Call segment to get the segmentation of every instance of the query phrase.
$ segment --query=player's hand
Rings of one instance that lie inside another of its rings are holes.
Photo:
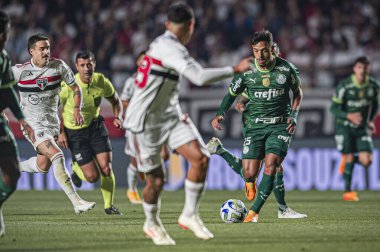
[[[58,139],[57,141],[58,145],[66,149],[68,148],[68,139],[65,132],[62,130],[60,134],[58,135]]]
[[[352,113],[347,113],[347,120],[348,120],[352,123],[356,125],[360,125],[362,122],[362,117],[360,112],[350,112]]]
[[[376,134],[376,127],[373,121],[369,121],[371,122],[368,122],[368,127],[371,132],[373,135]]]
[[[20,124],[22,125],[23,129],[27,134],[29,138],[32,142],[33,144],[36,141],[35,136],[35,134],[33,129],[24,119],[20,119],[22,120],[19,120]]]
[[[84,123],[83,114],[82,116],[81,112],[79,108],[74,108],[74,112],[73,117],[74,117],[75,125],[80,126],[82,126]]]
[[[293,135],[295,132],[296,128],[296,124],[293,119],[292,117],[289,117],[287,121],[288,125],[286,129],[289,133],[289,134]]]
[[[234,67],[233,68],[234,73],[244,72],[245,71],[249,69],[250,67],[251,62],[253,59],[253,57],[247,57],[242,60]]]
[[[186,113],[181,115],[180,116],[180,120],[186,124],[189,124],[189,117],[188,113]]]
[[[220,130],[221,132],[222,128],[222,127],[220,123],[223,119],[223,116],[219,115],[218,115],[212,120],[211,124],[213,128],[213,129],[218,130]]]
[[[117,128],[121,130],[123,129],[123,125],[121,124],[123,124],[123,120],[121,118],[117,117],[115,117],[113,121],[113,125]]]

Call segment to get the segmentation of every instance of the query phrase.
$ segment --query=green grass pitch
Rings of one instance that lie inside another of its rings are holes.
[[[144,217],[141,207],[132,205],[125,199],[124,190],[117,189],[115,205],[124,212],[124,216],[105,216],[100,190],[80,193],[84,199],[98,202],[96,208],[88,213],[76,217],[71,205],[63,192],[53,191],[18,191],[6,202],[3,210],[6,227],[6,236],[0,239],[0,251],[149,251],[202,251],[248,251],[261,252],[266,251],[291,252],[322,251],[380,251],[380,192],[363,191],[359,193],[360,202],[342,202],[342,192],[320,192],[314,191],[302,192],[296,191],[288,192],[286,197],[289,205],[295,210],[310,215],[306,220],[277,219],[277,210],[273,196],[269,198],[260,215],[260,223],[238,224],[224,224],[220,218],[219,213],[220,205],[229,198],[242,199],[248,208],[251,204],[246,200],[242,191],[207,191],[202,201],[200,211],[205,224],[215,235],[214,240],[204,241],[198,239],[189,231],[183,230],[175,223],[182,209],[184,198],[184,191],[170,192],[163,192],[161,218],[168,232],[177,243],[175,247],[156,247],[142,232]]]

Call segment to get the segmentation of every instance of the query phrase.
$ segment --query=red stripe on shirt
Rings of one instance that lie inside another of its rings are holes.
[[[31,80],[19,81],[19,84],[24,85],[31,85],[36,84],[36,80],[39,79],[44,79],[46,78],[50,84],[50,82],[53,82],[61,79],[61,75],[57,75],[59,76],[51,76],[39,78]]]

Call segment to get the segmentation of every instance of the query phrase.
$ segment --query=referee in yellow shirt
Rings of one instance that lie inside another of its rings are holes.
[[[72,91],[63,81],[60,96],[60,101],[62,105],[62,116],[64,129],[62,129],[58,139],[58,144],[65,148],[69,148],[72,154],[73,163],[72,166],[73,172],[72,177],[73,183],[80,188],[83,180],[94,184],[100,178],[100,186],[104,201],[105,214],[112,214],[123,215],[113,204],[115,186],[115,178],[112,169],[112,158],[111,145],[103,117],[99,115],[101,99],[105,97],[112,105],[113,112],[115,117],[113,123],[115,127],[122,128],[122,104],[111,82],[103,74],[94,72],[96,64],[93,52],[87,51],[81,51],[76,56],[76,68],[78,72],[75,76],[76,82],[81,86],[82,90],[83,105],[82,112],[85,123],[81,126],[76,125],[71,121],[74,107]]]

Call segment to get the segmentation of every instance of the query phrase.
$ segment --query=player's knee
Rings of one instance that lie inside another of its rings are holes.
[[[106,165],[102,167],[101,168],[102,175],[107,177],[111,175],[112,170],[110,165],[106,164],[108,165]]]
[[[369,157],[364,157],[366,158],[360,158],[359,161],[361,165],[365,167],[369,167],[371,165],[372,161]]]
[[[97,182],[99,178],[99,174],[96,172],[86,172],[88,173],[84,173],[84,175],[87,181],[91,183],[93,183]]]
[[[265,165],[264,173],[268,175],[275,175],[276,172],[279,166],[278,166],[274,163],[270,163]]]
[[[154,181],[154,188],[157,190],[155,191],[159,190],[161,191],[164,185],[164,179],[160,178],[156,178]]]

